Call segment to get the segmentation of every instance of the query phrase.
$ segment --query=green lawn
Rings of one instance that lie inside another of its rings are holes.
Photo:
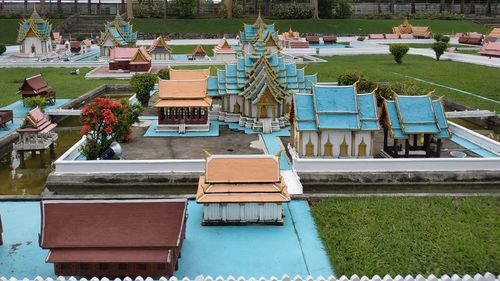
[[[335,19],[313,20],[265,20],[268,22],[275,22],[278,29],[282,31],[288,30],[290,26],[295,30],[302,32],[310,32],[340,34],[358,34],[381,33],[392,33],[392,27],[399,25],[404,21],[400,19],[379,20],[357,19]],[[172,19],[134,19],[133,22],[136,29],[143,32],[186,32],[215,33],[235,33],[242,30],[242,22],[253,23],[255,19],[190,19],[186,20]],[[410,24],[417,25],[431,26],[433,32],[440,33],[465,32],[468,31],[487,32],[488,29],[471,21],[463,20],[411,20]]]
[[[434,274],[438,276],[444,274],[471,274],[490,272],[494,274],[500,273],[500,240],[498,235],[500,231],[500,199],[496,197],[480,197],[458,198],[436,197],[364,197],[362,198],[331,198],[312,203],[312,211],[319,233],[337,276],[345,275],[350,276],[354,274],[372,276],[376,274],[383,277],[386,273],[393,276],[398,275]]]
[[[48,82],[51,87],[55,90],[58,98],[75,98],[100,85],[108,83],[111,84],[128,83],[128,80],[111,80],[107,79],[99,80],[85,80],[84,77],[87,72],[91,70],[90,68],[80,68],[80,75],[69,75],[70,68],[43,68],[39,69],[35,68],[0,68],[0,84],[2,88],[0,96],[0,107],[5,106],[21,98],[16,93],[18,89],[22,84],[24,78],[32,76],[41,73]]]
[[[188,54],[192,53],[197,46],[198,45],[171,45],[173,55],[174,54]],[[215,47],[212,45],[202,45],[208,56],[213,56],[213,50],[211,50]]]
[[[410,44],[405,44],[407,45],[411,48],[432,48],[433,44],[431,43],[422,43],[424,44],[416,43],[408,43]],[[465,45],[453,44],[448,44],[448,47],[462,47]],[[385,45],[389,45],[391,44],[387,44]]]
[[[20,21],[20,19],[0,19],[0,44],[15,44],[16,42],[18,29]],[[53,23],[53,28],[57,27],[62,20],[60,19],[53,19],[49,20]]]
[[[435,94],[456,102],[473,107],[484,109],[493,110],[500,112],[500,104],[484,100],[455,91],[440,87],[431,85],[406,78],[400,75],[405,75],[414,77],[466,91],[498,101],[500,101],[500,87],[498,83],[498,77],[500,77],[500,69],[496,68],[450,61],[437,61],[433,59],[421,56],[406,55],[403,60],[403,64],[399,65],[395,63],[391,55],[363,55],[359,56],[344,56],[322,57],[328,60],[328,63],[308,64],[305,72],[309,74],[318,73],[318,81],[336,81],[339,74],[345,71],[352,70],[360,71],[366,75],[371,81],[385,81],[408,80],[416,83],[430,90],[436,90]]]

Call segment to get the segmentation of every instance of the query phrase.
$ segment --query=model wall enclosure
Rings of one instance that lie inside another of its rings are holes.
[[[208,204],[204,204],[203,213],[203,224],[232,223],[254,223],[258,222],[263,223],[275,223],[282,224],[284,216],[282,205],[281,203],[226,203],[228,204],[220,203],[212,203]]]

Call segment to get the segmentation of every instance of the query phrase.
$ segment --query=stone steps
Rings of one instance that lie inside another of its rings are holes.
[[[99,35],[102,30],[103,32],[105,22],[113,19],[115,17],[112,15],[77,15],[70,16],[59,25],[58,29],[66,38],[70,35],[73,37],[82,36],[89,37],[92,35]]]

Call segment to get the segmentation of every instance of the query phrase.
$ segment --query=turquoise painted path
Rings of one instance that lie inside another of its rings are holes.
[[[486,158],[490,158],[499,157],[498,155],[490,151],[483,148],[468,140],[453,134],[451,138],[451,140],[461,146],[466,148],[471,151],[481,156]]]
[[[334,274],[315,226],[307,202],[303,201],[293,201],[284,206],[286,216],[284,226],[260,225],[232,226],[202,226],[202,207],[193,201],[189,201],[186,238],[181,251],[182,257],[179,261],[179,270],[175,272],[175,276],[179,278],[187,276],[192,279],[199,275],[221,276],[268,277],[275,276],[280,277],[285,274],[292,276],[298,275],[316,277],[320,275],[327,276]],[[4,245],[0,247],[0,276],[32,279],[37,276],[56,278],[53,272],[53,266],[44,262],[48,252],[38,247],[38,235],[40,231],[40,206],[38,201],[0,201],[0,213],[2,217]]]
[[[218,121],[210,121],[210,127],[209,131],[203,131],[197,132],[189,131],[185,132],[187,133],[181,134],[177,132],[157,132],[156,130],[158,125],[158,121],[157,120],[153,120],[151,126],[149,126],[149,127],[144,135],[146,137],[215,137],[219,136],[219,126]]]
[[[281,151],[280,156],[280,170],[291,170],[293,166],[289,162],[286,153],[283,149],[281,141],[279,139],[280,136],[290,136],[290,132],[288,127],[284,128],[277,132],[273,132],[272,134],[260,134],[263,140],[269,153],[274,155],[280,151]]]
[[[0,129],[0,138],[1,138],[11,133],[21,126],[24,119],[26,115],[29,111],[29,107],[24,107],[22,101],[19,100],[7,106],[0,108],[0,110],[13,110],[14,118],[14,123],[12,124],[11,122],[7,123],[8,130]],[[45,109],[54,109],[60,107],[69,101],[69,99],[58,99],[54,105],[50,105]]]

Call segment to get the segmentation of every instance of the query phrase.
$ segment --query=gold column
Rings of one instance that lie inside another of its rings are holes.
[[[322,132],[323,131],[319,130],[317,132],[318,141],[317,142],[318,151],[317,155],[319,156],[323,155],[321,153],[321,147],[322,149],[321,142]]]

